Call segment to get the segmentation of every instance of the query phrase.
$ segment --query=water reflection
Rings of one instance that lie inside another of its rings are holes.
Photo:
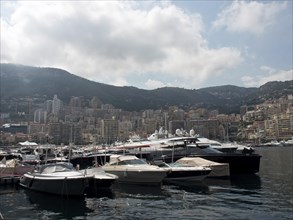
[[[261,179],[258,175],[252,174],[250,175],[238,175],[232,176],[230,177],[231,185],[232,186],[243,189],[252,190],[262,189],[261,188],[262,184]]]
[[[89,198],[104,198],[102,197],[113,199],[115,197],[114,193],[112,189],[112,187],[108,188],[103,188],[97,187],[99,188],[90,188],[85,191],[86,197]]]
[[[60,217],[61,218],[72,218],[78,216],[83,216],[87,213],[93,211],[86,207],[86,203],[84,198],[66,198],[56,195],[46,194],[33,191],[29,190],[25,190],[25,194],[27,195],[27,200],[32,204],[36,205],[38,207],[35,209],[43,210],[41,211],[46,210],[50,212],[53,212],[55,217],[58,213]]]
[[[214,186],[229,187],[231,186],[231,182],[230,178],[216,178],[210,177],[212,178],[205,178],[203,181],[203,183],[207,185],[208,186]]]
[[[19,186],[17,185],[0,185],[0,195],[4,194],[17,193],[19,188]]]
[[[171,184],[166,184],[167,187],[171,187],[179,190],[183,190],[188,192],[197,193],[201,193],[206,194],[204,193],[209,193],[209,187],[206,183],[199,181],[198,182],[182,181],[181,182],[177,181],[178,182],[169,183]]]
[[[161,186],[143,185],[138,185],[119,183],[115,183],[112,187],[116,197],[125,197],[123,196],[132,197],[145,197],[149,198],[152,197],[157,198],[155,197],[160,197],[164,196]]]

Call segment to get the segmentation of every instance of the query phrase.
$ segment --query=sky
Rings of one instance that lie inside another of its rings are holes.
[[[10,1],[1,0],[1,27],[0,31],[1,43],[1,63],[14,63],[32,66],[61,68],[71,73],[93,81],[118,86],[132,86],[142,89],[150,90],[163,87],[176,87],[188,89],[195,89],[225,85],[234,85],[244,87],[258,87],[269,81],[284,81],[293,79],[292,33],[293,29],[293,1],[277,1],[201,0],[153,1],[149,0],[133,1],[69,1],[54,0],[46,1]]]

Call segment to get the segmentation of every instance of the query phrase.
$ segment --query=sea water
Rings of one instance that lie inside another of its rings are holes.
[[[59,196],[49,195],[31,191],[19,187],[7,186],[0,186],[0,219],[112,219],[208,219],[239,220],[244,219],[269,219],[273,220],[284,219],[293,219],[293,166],[292,162],[293,154],[293,147],[264,147],[260,148],[256,148],[256,152],[262,155],[260,168],[260,172],[255,175],[242,175],[226,179],[207,179],[203,182],[190,185],[185,184],[181,185],[163,185],[160,187],[151,187],[116,184],[110,189],[101,191],[94,195],[81,198],[62,198]]]

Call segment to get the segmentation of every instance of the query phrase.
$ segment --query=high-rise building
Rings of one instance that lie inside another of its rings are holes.
[[[52,100],[49,100],[45,101],[45,102],[43,106],[43,108],[47,113],[48,114],[52,113],[52,105],[53,101]]]
[[[37,109],[36,111],[35,109],[34,116],[34,122],[37,123],[45,124],[47,121],[47,112],[42,109]]]
[[[69,104],[70,107],[74,107],[79,108],[83,107],[84,103],[84,98],[82,97],[78,97],[72,96],[74,97],[71,97]]]
[[[54,95],[52,102],[52,113],[56,115],[58,114],[61,108],[61,101],[62,100],[58,99],[57,95]]]
[[[97,97],[95,96],[91,99],[90,103],[90,107],[93,108],[100,108],[102,104],[101,100]]]
[[[101,120],[101,134],[103,139],[106,144],[111,144],[118,140],[117,139],[119,135],[119,124],[118,120],[114,119],[105,119]]]

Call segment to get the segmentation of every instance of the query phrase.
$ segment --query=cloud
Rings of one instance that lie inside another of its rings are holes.
[[[264,73],[260,75],[252,76],[247,75],[242,77],[241,79],[246,87],[258,87],[268,82],[273,81],[286,81],[293,80],[293,69],[289,70],[277,70],[267,66],[261,66],[260,69]]]
[[[240,51],[233,47],[210,48],[202,35],[203,25],[200,14],[187,14],[182,10],[169,2],[158,2],[141,6],[139,2],[123,1],[41,1],[19,1],[12,5],[9,5],[11,14],[7,14],[1,18],[1,62],[19,63],[27,65],[40,66],[46,66],[62,68],[80,76],[103,83],[119,85],[127,85],[131,77],[150,72],[162,75],[187,88],[195,88],[216,74],[220,74],[229,69],[236,67],[242,60]],[[161,86],[160,82],[155,83],[156,79],[151,79],[141,84],[147,86],[154,85]],[[7,8],[6,2],[3,2],[1,11]]]
[[[163,82],[155,80],[148,79],[150,80],[147,80],[146,84],[145,82],[146,89],[152,89],[161,88],[166,86]]]
[[[287,2],[272,2],[270,1],[265,3],[257,1],[235,1],[223,10],[218,16],[217,20],[213,22],[213,27],[218,28],[225,27],[228,31],[233,32],[248,32],[254,34],[260,34],[264,32],[267,28],[273,24],[278,13],[279,13],[287,7]]]

